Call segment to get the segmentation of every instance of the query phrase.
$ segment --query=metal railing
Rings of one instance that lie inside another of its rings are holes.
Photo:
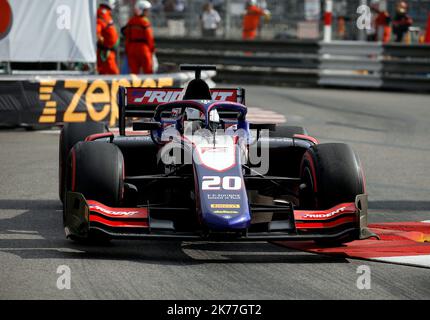
[[[216,81],[229,81],[238,83],[273,84],[286,84],[316,86],[339,86],[415,90],[420,91],[430,91],[430,45],[410,45],[349,41],[337,41],[328,43],[312,41],[270,41],[210,40],[187,38],[180,39],[160,38],[157,41],[157,53],[160,63],[169,64],[192,63],[210,63],[218,65]]]

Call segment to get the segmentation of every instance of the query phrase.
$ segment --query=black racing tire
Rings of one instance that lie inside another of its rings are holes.
[[[115,207],[120,205],[122,201],[124,189],[124,159],[121,151],[116,145],[106,142],[78,142],[72,149],[69,154],[68,161],[66,183],[66,190],[82,193],[87,200],[94,200],[102,203],[108,206]]]
[[[281,125],[277,125],[275,131],[270,131],[269,134],[270,137],[292,138],[295,134],[299,134],[306,135],[308,134],[306,129],[304,127],[298,126]]]
[[[116,145],[105,142],[78,142],[72,149],[69,154],[67,161],[65,183],[65,191],[72,191],[82,193],[87,200],[94,200],[111,207],[117,207],[122,203],[124,192],[124,161],[122,153]],[[84,244],[107,244],[110,240],[109,236],[96,230],[91,230],[87,239],[71,239],[76,242]],[[65,221],[64,212],[63,213],[63,222]]]
[[[299,199],[301,209],[318,210],[324,210],[345,202],[355,202],[356,196],[365,193],[365,180],[362,167],[359,159],[357,155],[349,145],[338,143],[327,143],[313,146],[307,150],[303,156],[300,170],[301,174],[301,187]],[[315,241],[323,245],[334,246],[354,240],[359,238],[359,225],[356,230],[337,239],[323,240]]]
[[[68,155],[70,151],[75,144],[80,141],[84,141],[87,136],[94,134],[106,132],[109,131],[104,123],[94,122],[85,122],[83,123],[65,123],[62,129],[60,134],[59,145],[59,196],[61,201],[64,202],[64,196],[65,166]]]
[[[363,172],[360,161],[357,155],[349,145],[341,143],[327,143],[313,146],[307,150],[303,156],[301,166],[301,183],[307,186],[301,190],[301,207],[305,209],[318,209],[322,210],[327,209],[344,202],[354,202],[357,195],[365,193],[365,186]]]

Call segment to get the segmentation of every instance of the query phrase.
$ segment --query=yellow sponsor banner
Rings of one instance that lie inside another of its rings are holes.
[[[43,110],[43,114],[41,115],[55,115],[56,113],[56,109],[54,108],[46,108]]]
[[[39,99],[44,101],[46,100],[50,100],[51,95],[49,94],[40,94],[39,97]]]
[[[119,116],[117,100],[117,95],[119,86],[148,87],[152,88],[161,87],[170,87],[174,85],[174,77],[151,78],[151,77],[140,79],[136,76],[132,74],[131,78],[103,79],[97,79],[93,80],[85,79],[67,79],[63,81],[47,80],[41,80],[39,90],[39,99],[44,102],[44,108],[38,122],[74,122],[97,121],[107,121],[111,127],[116,124]],[[63,100],[54,101],[59,96],[67,96],[63,92],[71,92],[71,98],[65,101]],[[57,119],[53,116],[46,117],[45,115],[52,115],[54,111],[47,111],[48,108],[55,108],[59,111],[59,115]],[[82,108],[82,102],[84,102],[84,108]],[[57,92],[57,96],[52,94]]]
[[[57,105],[56,101],[48,101],[45,103],[45,107],[50,108],[55,108]]]
[[[41,80],[40,83],[41,86],[55,86],[55,85],[57,81],[58,80],[53,79],[55,80]]]
[[[40,93],[49,93],[49,94],[53,92],[53,87],[45,87],[41,86],[40,89]]]
[[[211,204],[211,208],[220,209],[238,209],[240,208],[240,204]]]
[[[56,119],[55,115],[51,116],[42,115],[39,119],[39,123],[55,123]]]

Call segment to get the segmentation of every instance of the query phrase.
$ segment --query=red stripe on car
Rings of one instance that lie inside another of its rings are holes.
[[[144,228],[148,228],[149,226],[148,222],[144,221],[111,221],[95,215],[90,215],[90,219],[89,217],[90,222],[96,222],[112,227],[123,227]]]
[[[308,135],[300,134],[294,134],[293,137],[294,138],[306,140],[312,142],[313,144],[317,145],[319,144],[319,140],[314,137]]]
[[[112,137],[115,135],[111,132],[105,132],[103,133],[98,133],[87,136],[85,139],[86,142],[91,141],[93,141],[102,138]]]
[[[354,216],[350,216],[348,217],[343,217],[338,219],[334,221],[327,222],[321,221],[309,223],[303,223],[297,222],[296,224],[296,228],[299,229],[322,229],[335,227],[346,223],[351,223],[356,222],[356,217]]]
[[[323,220],[321,221],[332,219],[342,215],[352,214],[358,212],[358,210],[355,205],[355,203],[344,203],[336,206],[330,209],[326,210],[294,210],[294,216],[295,220],[301,220],[318,221]]]
[[[147,208],[115,208],[107,206],[99,202],[92,200],[87,200],[89,207],[90,211],[99,213],[108,217],[122,219],[120,218],[134,219],[132,218],[139,219],[148,219],[148,212]]]

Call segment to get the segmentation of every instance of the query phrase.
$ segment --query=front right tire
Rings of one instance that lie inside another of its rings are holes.
[[[89,142],[78,142],[71,150],[68,157],[66,171],[65,192],[70,191],[81,193],[88,200],[94,200],[110,207],[117,207],[121,205],[123,201],[124,189],[124,161],[122,153],[118,147],[111,143],[99,141],[93,141]],[[103,233],[90,230],[89,238],[83,241],[86,243],[91,242],[106,242],[110,238]],[[66,221],[64,214],[63,221]]]
[[[84,141],[87,136],[94,134],[107,132],[108,130],[104,123],[94,122],[84,122],[82,123],[65,123],[62,129],[60,134],[59,145],[59,196],[61,201],[64,202],[65,180],[65,172],[66,161],[70,151],[76,143],[80,141]]]

